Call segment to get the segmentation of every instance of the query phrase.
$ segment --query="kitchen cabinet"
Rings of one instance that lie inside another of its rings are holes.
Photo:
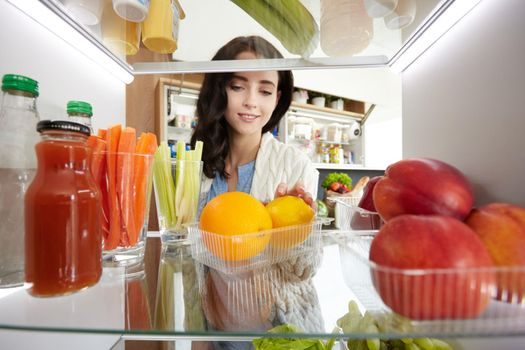
[[[463,35],[452,46],[453,32],[443,38],[405,72],[403,84],[407,87],[409,94],[403,94],[404,113],[408,116],[402,130],[406,132],[404,156],[418,156],[427,154],[450,161],[474,177],[479,202],[494,200],[512,201],[523,206],[523,186],[519,186],[524,170],[522,138],[513,132],[523,130],[523,118],[516,115],[525,109],[518,93],[524,90],[523,46],[507,44],[522,42],[524,7],[521,1],[508,0],[495,2],[484,0],[475,9],[474,17],[465,17],[457,31]],[[367,56],[338,60],[322,57],[307,60],[289,57],[280,62],[236,62],[238,66],[211,62],[198,63],[198,58],[186,61],[153,62],[137,63],[128,67],[130,73],[149,74],[171,72],[210,71],[220,69],[247,69],[272,68],[326,68],[325,62],[330,67],[353,67],[386,66],[395,53],[385,57]],[[154,332],[133,331],[123,326],[99,326],[95,323],[83,325],[71,320],[72,314],[68,312],[62,320],[57,321],[33,319],[30,323],[14,323],[17,318],[3,322],[1,327],[5,329],[35,329],[49,331],[77,331],[82,332],[126,334],[127,339],[147,339]],[[217,339],[222,335],[240,340],[245,336],[237,334],[195,333],[170,331],[157,336],[166,335],[165,339]],[[123,289],[119,289],[120,299],[114,299],[122,312],[115,314],[102,307],[105,315],[125,315]],[[466,332],[459,334],[443,333],[442,336],[493,336],[485,332]],[[44,309],[25,309],[25,315],[38,315]],[[506,115],[505,122],[494,123],[494,115]],[[482,90],[470,95],[472,81]],[[473,124],[478,125],[476,137],[469,137]],[[485,28],[482,36],[491,40],[480,40],[479,28]],[[496,168],[486,159],[499,159]],[[91,309],[100,304],[91,301],[86,308]],[[23,298],[24,292],[20,291],[10,295]],[[24,317],[24,313],[12,310],[19,319]],[[447,134],[447,127],[455,127],[453,135]],[[72,303],[67,307],[77,310],[80,304]],[[342,292],[344,288],[330,288],[330,292]],[[330,304],[326,310],[335,310],[339,305]],[[496,137],[491,134],[494,125],[498,126]],[[467,142],[469,147],[469,154],[462,151]],[[525,335],[523,328],[512,335]],[[50,6],[55,6],[53,1],[41,1]],[[333,251],[327,250],[324,258],[328,258]],[[499,82],[498,77],[507,78],[505,83]],[[483,103],[483,101],[493,101],[497,96],[497,103]],[[500,345],[487,339],[486,343],[494,343],[494,348]],[[505,106],[504,114],[497,107]],[[2,305],[7,308],[11,303],[4,303],[2,299]],[[406,39],[410,37],[408,33],[401,36]],[[499,83],[493,88],[494,78]],[[457,82],[461,82],[461,88],[456,88]],[[45,305],[46,300],[41,300],[40,306]],[[451,3],[443,0],[439,5]],[[252,336],[264,336],[259,332]],[[493,183],[497,189],[490,189]],[[440,85],[436,88],[436,78]],[[350,334],[356,337],[360,334]]]

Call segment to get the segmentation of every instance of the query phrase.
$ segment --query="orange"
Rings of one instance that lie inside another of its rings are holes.
[[[271,243],[274,247],[281,248],[290,248],[299,244],[305,241],[311,232],[311,226],[306,224],[311,223],[314,217],[314,212],[312,208],[305,203],[303,199],[293,196],[283,196],[275,199],[266,205],[266,207],[272,219],[273,227],[276,228],[291,227],[288,229],[284,229],[274,232]]]
[[[271,236],[271,232],[261,232],[272,229],[272,219],[262,203],[255,198],[245,192],[227,192],[217,196],[207,203],[201,214],[200,223],[200,228],[203,232],[203,240],[208,249],[216,256],[228,261],[236,261],[249,259],[261,253],[267,246]]]

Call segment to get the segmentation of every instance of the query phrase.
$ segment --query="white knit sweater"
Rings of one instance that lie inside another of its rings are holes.
[[[315,169],[307,155],[300,150],[290,145],[287,145],[275,139],[271,133],[265,133],[262,137],[261,144],[256,158],[255,171],[250,194],[261,201],[267,202],[273,199],[278,185],[281,183],[287,183],[288,189],[292,189],[299,179],[303,181],[306,191],[310,193],[314,199],[317,197],[317,192],[319,172]],[[207,193],[212,186],[213,179],[205,177],[202,184],[202,192]]]
[[[324,332],[324,324],[315,289],[311,279],[317,270],[321,260],[321,251],[288,260],[273,266],[272,279],[268,282],[273,285],[274,300],[268,322],[274,326],[286,323],[290,323],[310,332]],[[271,133],[265,133],[262,137],[260,148],[257,155],[251,190],[251,195],[265,203],[273,199],[278,185],[283,182],[287,184],[288,189],[292,189],[300,178],[303,182],[306,190],[316,199],[319,173],[313,166],[307,155],[293,146],[284,144],[275,139]],[[246,280],[232,281],[230,276],[222,275],[229,290],[237,291],[239,282],[243,285],[250,282],[253,276]],[[207,193],[211,187],[213,179],[204,178],[202,192]]]

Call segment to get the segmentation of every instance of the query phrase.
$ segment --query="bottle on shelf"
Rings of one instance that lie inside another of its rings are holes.
[[[74,122],[45,120],[38,123],[36,129],[41,135],[41,140],[35,147],[38,163],[38,167],[34,179],[29,186],[25,195],[25,275],[29,293],[34,296],[58,296],[72,293],[93,285],[100,279],[102,271],[102,227],[100,214],[101,194],[89,168],[91,153],[86,142],[90,132],[87,126]]]
[[[34,151],[34,147],[38,140],[38,135],[35,130],[39,119],[37,108],[37,98],[39,94],[38,82],[30,78],[20,75],[8,74],[3,76],[2,83],[2,102],[0,106],[0,216],[2,220],[0,227],[0,288],[22,285],[24,281],[24,198],[27,188],[34,176],[36,169],[36,159]]]
[[[92,107],[90,103],[82,101],[68,101],[67,106],[67,113],[69,117],[69,121],[79,123],[89,127],[91,133],[93,132],[91,119],[93,115]]]

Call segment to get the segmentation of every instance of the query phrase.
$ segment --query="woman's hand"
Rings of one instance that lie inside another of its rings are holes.
[[[296,183],[291,190],[288,190],[287,183],[280,183],[277,188],[275,194],[275,198],[280,197],[287,195],[295,196],[303,199],[305,203],[309,205],[312,209],[316,210],[316,205],[315,200],[310,193],[306,192],[303,181],[300,178]]]

